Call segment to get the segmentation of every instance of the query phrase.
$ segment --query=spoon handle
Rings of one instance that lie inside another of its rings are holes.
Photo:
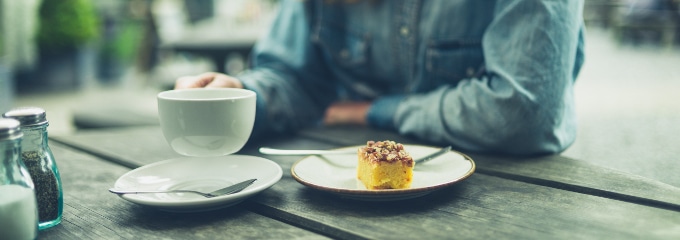
[[[187,193],[193,193],[201,195],[207,198],[216,197],[218,196],[231,194],[239,192],[246,188],[258,179],[249,179],[229,186],[209,193],[207,193],[191,190],[184,190],[180,189],[172,190],[163,190],[157,191],[153,190],[149,191],[127,190],[122,190],[113,188],[109,189],[110,192],[116,194],[120,195],[125,194],[134,194],[157,193],[176,193],[180,192]]]
[[[293,150],[275,149],[266,147],[262,147],[259,149],[260,153],[271,155],[321,155],[342,154],[356,154],[358,150],[301,150]]]
[[[421,164],[425,162],[429,161],[443,154],[450,152],[452,147],[450,146],[448,146],[443,148],[438,151],[423,157],[419,158],[415,160],[415,164]]]
[[[259,148],[260,153],[264,154],[273,155],[320,155],[343,154],[356,154],[357,150],[350,149],[346,150],[297,150],[277,149],[265,147]],[[424,163],[450,151],[452,147],[451,146],[447,146],[433,153],[423,157],[414,160],[416,164]]]
[[[116,194],[138,194],[157,193],[176,193],[180,192],[189,193],[193,193],[205,196],[207,196],[206,194],[201,192],[189,190],[176,190],[156,191],[143,191],[125,190],[121,190],[112,188],[108,190],[111,191],[109,192]]]

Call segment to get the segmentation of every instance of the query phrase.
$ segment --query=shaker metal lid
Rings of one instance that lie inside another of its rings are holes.
[[[20,129],[20,123],[18,120],[9,118],[0,118],[0,141],[8,140],[12,140],[20,138],[24,135],[23,134]]]
[[[46,117],[46,113],[44,109],[37,107],[19,107],[21,108],[16,108],[9,111],[3,114],[4,117],[9,118],[13,118],[19,121],[22,126],[31,126],[40,125],[48,123]]]

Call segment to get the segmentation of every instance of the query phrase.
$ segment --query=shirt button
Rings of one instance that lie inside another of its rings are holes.
[[[474,75],[475,73],[475,69],[471,67],[468,67],[466,71],[466,72],[468,76],[469,77],[475,76]]]
[[[344,59],[348,58],[349,56],[349,51],[346,49],[342,49],[339,53],[340,57]]]
[[[409,29],[407,27],[403,27],[400,29],[400,33],[404,36],[408,36],[409,34]]]

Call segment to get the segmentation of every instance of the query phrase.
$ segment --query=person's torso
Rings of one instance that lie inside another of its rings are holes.
[[[495,1],[479,0],[446,0],[418,1],[364,0],[354,4],[339,3],[327,4],[317,0],[311,29],[313,42],[319,47],[334,77],[349,89],[350,95],[368,98],[382,94],[427,92],[443,84],[456,85],[460,80],[474,76],[482,71],[484,59],[481,44],[484,33],[493,18]]]

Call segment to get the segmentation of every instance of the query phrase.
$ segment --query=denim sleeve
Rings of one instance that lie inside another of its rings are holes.
[[[376,100],[372,104],[367,114],[366,120],[370,126],[388,130],[396,130],[393,115],[394,117],[399,105],[404,98],[404,95],[392,95],[394,96],[383,97]]]
[[[482,43],[486,71],[483,75],[463,80],[455,86],[442,86],[427,94],[410,96],[403,99],[396,110],[394,117],[394,123],[400,133],[447,144],[471,151],[498,152],[508,154],[541,154],[561,152],[575,140],[576,123],[574,107],[573,85],[582,63],[583,47],[582,1],[499,0],[496,4],[494,18],[484,33]]]
[[[258,93],[256,119],[253,134],[258,135],[266,131],[285,132],[316,124],[323,115],[326,108],[336,98],[335,83],[331,80],[318,50],[310,41],[311,15],[310,1],[291,1],[279,2],[279,10],[267,34],[258,40],[252,54],[252,65],[251,69],[237,76],[243,83],[245,87]]]

